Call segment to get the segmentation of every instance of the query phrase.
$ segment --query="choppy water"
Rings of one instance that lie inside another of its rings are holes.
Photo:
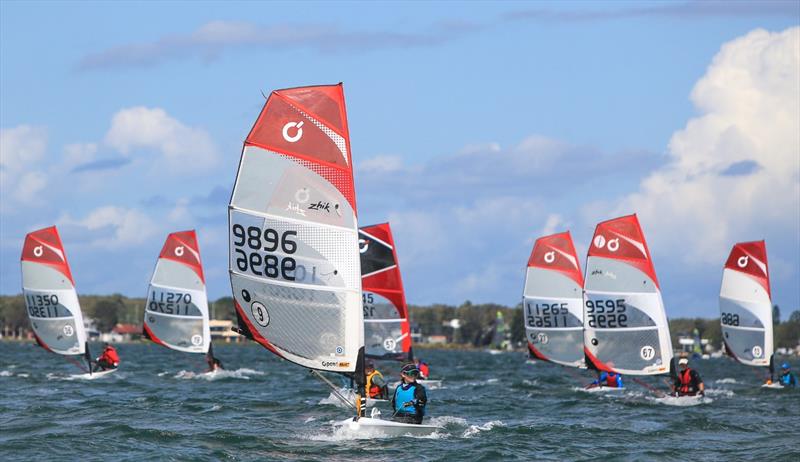
[[[615,395],[589,394],[577,388],[590,380],[589,374],[541,363],[527,364],[521,353],[492,355],[482,352],[422,351],[434,374],[444,378],[443,388],[429,391],[431,421],[444,426],[443,432],[424,438],[359,439],[333,429],[330,422],[347,418],[351,411],[321,403],[329,392],[301,368],[279,361],[257,345],[224,345],[214,347],[229,371],[212,379],[194,374],[205,367],[199,358],[148,344],[119,345],[123,366],[114,374],[94,381],[76,380],[77,367],[30,344],[0,343],[0,460],[314,460],[337,461],[459,460],[482,461],[509,460],[800,460],[800,390],[763,390],[754,370],[723,359],[695,362],[709,389],[704,403],[689,407],[675,406],[656,399],[650,390],[628,381],[626,391]],[[383,363],[384,372],[397,371],[396,364]],[[646,378],[647,384],[664,387],[658,378]]]

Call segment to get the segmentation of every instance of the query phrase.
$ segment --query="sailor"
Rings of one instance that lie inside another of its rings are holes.
[[[424,380],[429,378],[429,368],[428,364],[422,361],[418,358],[414,358],[414,364],[418,370],[419,370],[420,374],[419,378]]]
[[[365,365],[366,381],[366,388],[368,397],[375,399],[388,399],[389,392],[388,391],[388,387],[381,373],[375,369],[374,361],[367,361]]]
[[[104,345],[104,349],[101,355],[95,360],[94,371],[102,370],[115,369],[119,366],[120,359],[116,350],[113,346],[106,342]]]
[[[704,384],[698,372],[695,370],[688,367],[688,359],[685,357],[681,357],[678,362],[680,370],[675,378],[673,386],[673,391],[676,396],[687,396],[704,395]]]
[[[395,411],[393,415],[394,420],[406,423],[421,424],[425,413],[425,409],[427,402],[426,388],[417,382],[420,372],[415,365],[410,364],[403,367],[401,374],[402,381],[395,390],[392,399],[392,406]]]
[[[616,372],[612,371],[603,371],[599,373],[598,379],[592,382],[587,388],[592,388],[601,386],[605,386],[611,388],[624,388],[623,380],[622,375]]]
[[[212,372],[224,369],[221,362],[218,358],[214,357],[210,350],[206,356],[208,367],[208,372]]]
[[[784,362],[781,366],[782,373],[779,378],[779,383],[787,388],[787,386],[796,387],[797,385],[797,378],[790,370],[790,366],[788,362]]]

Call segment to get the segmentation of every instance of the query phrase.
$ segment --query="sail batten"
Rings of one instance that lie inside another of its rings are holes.
[[[308,368],[338,372],[354,372],[363,339],[363,323],[356,206],[342,85],[289,88],[272,92],[245,141],[229,208],[229,272],[240,328],[268,350],[288,360]]]
[[[659,285],[650,253],[636,215],[631,215],[603,222],[597,225],[589,250],[587,259],[583,306],[585,319],[584,345],[588,366],[601,370],[611,370],[628,375],[651,375],[667,373],[673,355],[667,320]]]
[[[583,277],[569,231],[542,237],[536,240],[529,259],[523,293],[523,309],[529,353],[536,358],[571,367],[582,367],[584,358],[583,347],[583,300],[582,295]]]
[[[764,241],[735,243],[724,267],[719,299],[721,328],[726,350],[738,361],[749,366],[769,366],[770,359],[774,351],[772,306],[766,246]]]

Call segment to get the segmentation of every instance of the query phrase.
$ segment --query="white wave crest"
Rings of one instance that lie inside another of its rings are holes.
[[[250,380],[252,375],[264,375],[264,372],[259,371],[247,368],[241,368],[236,370],[218,370],[210,372],[197,373],[195,372],[183,370],[179,371],[173,378],[180,379],[198,379],[211,381],[229,378],[245,380]]]
[[[506,427],[505,423],[499,420],[494,420],[485,423],[482,425],[470,425],[464,432],[462,436],[465,438],[470,438],[479,433],[483,431],[487,431],[491,430],[496,427]]]

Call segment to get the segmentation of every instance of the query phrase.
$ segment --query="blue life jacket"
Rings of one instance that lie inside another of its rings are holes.
[[[780,383],[785,386],[795,386],[796,384],[796,380],[791,372],[787,372],[787,373],[781,375],[780,379]]]
[[[403,406],[404,403],[413,402],[415,401],[414,393],[417,385],[415,384],[401,384],[396,388],[394,397],[395,405],[395,411],[399,414],[416,414],[416,408],[412,405]]]
[[[613,388],[623,388],[624,386],[621,375],[616,373],[603,371],[597,380],[592,383],[602,386],[604,385]]]

